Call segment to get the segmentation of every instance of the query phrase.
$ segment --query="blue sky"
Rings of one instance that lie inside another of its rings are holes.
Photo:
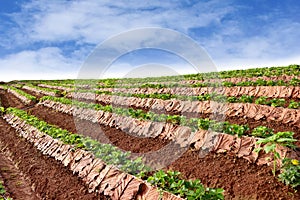
[[[135,0],[131,1],[65,0],[55,0],[51,1],[43,0],[0,0],[0,80],[7,81],[17,79],[41,79],[76,78],[81,67],[96,46],[107,39],[122,32],[137,28],[150,27],[166,28],[178,31],[189,36],[205,49],[216,65],[218,70],[239,69],[244,68],[266,66],[276,66],[300,63],[300,2],[296,0],[254,0],[248,1],[238,0],[172,1],[168,0],[161,2],[156,0],[148,1]],[[121,76],[138,66],[153,62],[173,66],[181,73],[192,73],[186,63],[172,55],[147,50],[122,56],[111,69],[106,76]]]

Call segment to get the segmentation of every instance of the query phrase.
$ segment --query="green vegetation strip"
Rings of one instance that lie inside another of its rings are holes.
[[[191,74],[179,76],[154,77],[144,78],[138,78],[116,79],[110,79],[100,80],[99,82],[105,85],[125,84],[136,83],[158,82],[173,81],[175,82],[185,80],[205,80],[217,78],[218,79],[232,78],[241,77],[245,77],[249,78],[266,76],[267,77],[287,75],[290,76],[300,76],[300,65],[290,65],[289,66],[264,68],[255,68],[243,70],[236,70],[216,72],[205,73]]]
[[[84,108],[96,110],[100,110],[105,112],[116,113],[116,114],[134,118],[141,120],[147,120],[157,122],[164,122],[190,127],[192,131],[196,131],[200,129],[205,130],[211,130],[217,132],[240,136],[246,135],[250,129],[248,125],[243,125],[231,124],[228,122],[219,122],[215,120],[211,120],[207,118],[188,118],[185,116],[175,115],[157,114],[153,112],[144,112],[143,110],[130,108],[118,108],[111,105],[103,105],[91,103],[87,103],[69,99],[68,98],[48,96],[44,96],[39,100],[42,101],[49,100],[60,103],[79,107]],[[273,130],[268,128],[264,126],[259,126],[254,128],[250,134],[256,137],[267,137],[271,135],[275,134]]]
[[[47,134],[52,137],[60,140],[66,144],[75,145],[76,148],[81,148],[93,152],[95,156],[101,159],[107,164],[116,166],[120,169],[128,173],[148,179],[149,183],[158,187],[162,190],[168,191],[176,195],[179,195],[184,198],[191,199],[214,199],[212,200],[224,199],[223,195],[224,189],[212,189],[204,187],[199,180],[188,181],[181,179],[179,172],[168,171],[167,173],[160,171],[156,172],[153,176],[144,176],[150,169],[143,164],[141,156],[134,160],[130,160],[130,152],[124,152],[109,144],[103,144],[91,138],[69,132],[68,131],[47,123],[32,115],[28,115],[25,111],[15,108],[8,108],[6,112],[14,115],[24,120],[29,124],[42,132]]]
[[[266,138],[258,140],[256,143],[259,145],[263,145],[263,147],[257,147],[254,151],[258,153],[262,150],[267,154],[272,152],[273,162],[273,170],[272,170],[274,178],[276,175],[277,162],[278,163],[280,159],[282,162],[280,173],[278,176],[279,180],[286,184],[287,185],[289,185],[295,189],[300,186],[300,169],[299,160],[296,159],[284,158],[281,157],[277,147],[281,146],[286,147],[293,149],[297,148],[294,144],[297,140],[293,138],[294,133],[292,132],[280,132],[275,135],[272,135]]]
[[[289,81],[277,80],[268,80],[259,79],[255,81],[244,81],[236,83],[227,81],[211,82],[203,82],[191,84],[187,83],[184,84],[175,82],[169,84],[153,83],[144,83],[138,84],[139,88],[151,88],[160,89],[165,88],[186,87],[224,87],[245,86],[299,86],[300,84],[300,79],[296,78],[293,78],[293,79]],[[132,84],[124,85],[112,83],[113,84],[110,84],[98,85],[97,88],[133,88],[137,87],[137,84]]]
[[[36,97],[31,95],[27,93],[22,90],[18,89],[14,87],[8,86],[8,88],[16,92],[22,96],[23,96],[32,101],[36,101],[37,100]]]
[[[141,157],[132,161],[130,158],[130,153],[126,152],[122,152],[115,147],[109,144],[102,144],[97,141],[87,137],[81,135],[68,132],[68,131],[47,123],[41,120],[34,116],[26,114],[28,112],[15,108],[9,108],[5,111],[8,113],[11,113],[25,121],[32,126],[56,139],[60,140],[66,144],[74,145],[78,148],[82,148],[86,150],[90,151],[94,153],[96,157],[100,158],[108,164],[117,166],[124,171],[132,174],[136,174],[144,170],[145,166],[142,163]]]
[[[0,181],[0,195],[5,195],[6,194],[6,190],[5,189],[2,181]],[[0,196],[0,198],[1,198],[1,197]]]
[[[197,96],[189,96],[173,94],[161,94],[157,93],[147,94],[142,93],[138,94],[116,92],[93,90],[78,90],[75,92],[84,93],[93,93],[101,95],[101,94],[119,96],[126,97],[149,98],[153,98],[165,100],[175,99],[180,100],[187,101],[213,101],[223,103],[253,103],[261,105],[266,105],[276,107],[285,107],[286,101],[284,98],[271,98],[264,96],[259,97],[255,100],[255,96],[245,95],[240,96],[242,97],[228,96],[224,95],[215,93],[199,95]],[[293,100],[292,99],[289,103],[288,108],[294,109],[298,109],[300,106],[300,102],[297,102]]]
[[[226,78],[245,77],[249,78],[256,77],[272,77],[285,75],[290,76],[300,76],[300,65],[292,65],[288,66],[280,67],[260,68],[255,68],[243,70],[236,70],[217,72],[203,73],[195,74],[191,74],[179,76],[152,77],[146,78],[133,78],[113,79],[91,80],[59,80],[23,81],[20,82],[24,83],[41,84],[39,83],[61,86],[66,86],[70,84],[75,85],[79,84],[99,83],[101,88],[110,88],[117,87],[123,84],[132,84],[132,87],[136,87],[133,85],[138,83],[144,87],[161,88],[166,86],[159,84],[146,84],[152,82],[176,82],[184,80],[199,80],[203,81],[211,79],[220,79],[220,82]],[[203,87],[208,85],[215,86],[257,86],[290,85],[299,86],[299,79],[296,78],[289,82],[285,82],[281,80],[277,81],[266,81],[262,79],[255,81],[247,81],[241,82],[236,84],[229,82],[217,83],[200,83],[189,85],[187,86],[194,87]],[[177,87],[181,86],[178,84],[172,84],[169,86]],[[182,87],[187,87],[183,83]]]
[[[220,188],[214,189],[210,188],[206,188],[201,184],[200,180],[190,180],[186,181],[181,178],[181,173],[179,172],[169,171],[165,172],[161,170],[158,171],[151,176],[147,178],[142,175],[140,175],[140,177],[146,180],[153,185],[154,185],[161,189],[169,192],[184,198],[187,198],[188,200],[203,199],[207,199],[211,200],[216,199],[224,199],[223,194],[224,190]]]
[[[55,94],[61,94],[61,91],[59,90],[48,88],[47,88],[36,86],[32,84],[26,84],[27,87],[28,85],[28,87],[36,89],[42,91],[49,92],[53,92]]]

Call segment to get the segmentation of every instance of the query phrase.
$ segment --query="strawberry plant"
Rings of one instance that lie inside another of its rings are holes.
[[[238,102],[238,98],[236,97],[227,97],[227,100],[225,100],[229,103],[234,103]]]
[[[227,123],[229,124],[225,124],[224,128],[224,132],[231,135],[238,135],[236,136],[240,137],[246,133],[249,129],[248,125],[243,125],[231,124]]]
[[[269,105],[272,103],[268,101],[267,98],[268,97],[262,96],[258,98],[255,100],[256,105],[257,104],[265,105]]]
[[[273,130],[267,127],[263,126],[259,126],[255,128],[254,128],[252,132],[251,131],[251,135],[258,137],[262,137],[264,138],[270,136],[274,134]]]
[[[294,86],[299,86],[300,84],[300,79],[294,78],[289,82],[289,85]]]
[[[207,118],[203,119],[198,119],[197,125],[198,127],[199,128],[204,130],[208,130],[210,126],[210,120]]]
[[[288,108],[294,109],[298,109],[300,106],[300,102],[296,102],[293,100],[291,100],[289,105]]]
[[[206,101],[211,99],[211,96],[208,94],[203,94],[205,95],[201,95],[197,96],[197,100],[202,101]]]
[[[174,124],[180,124],[181,118],[181,116],[179,115],[168,115],[166,121],[166,122]]]
[[[233,87],[235,84],[231,82],[225,81],[221,83],[223,84],[222,85],[226,87]]]
[[[223,130],[224,125],[229,123],[227,122],[222,122],[210,121],[210,126],[209,128],[213,131],[218,132],[222,132]]]
[[[258,86],[263,86],[267,85],[267,81],[266,81],[262,79],[257,79],[259,80],[255,81],[255,85]]]
[[[283,160],[283,165],[281,169],[281,172],[278,177],[280,178],[278,179],[287,185],[290,185],[291,187],[296,188],[300,185],[300,165],[299,160],[286,158],[284,159]]]
[[[239,101],[242,103],[253,103],[254,96],[253,98],[253,96],[243,95],[239,98]]]
[[[216,189],[206,188],[201,184],[200,180],[185,180],[181,178],[181,176],[180,172],[169,171],[165,172],[161,170],[159,170],[159,171],[155,173],[147,178],[147,182],[148,182],[153,185],[156,186],[162,190],[167,191],[186,199],[191,200],[203,199],[204,200],[208,199],[213,200],[220,200],[224,199],[223,193],[224,191],[223,189],[219,188]]]
[[[270,151],[273,155],[273,170],[272,170],[274,177],[276,173],[277,160],[282,158],[280,156],[276,149],[276,145],[287,146],[285,147],[295,148],[295,146],[293,143],[297,141],[297,140],[293,138],[294,133],[292,132],[277,132],[277,133],[268,137],[264,139],[261,139],[256,142],[258,144],[264,144],[264,147],[259,147],[254,150],[258,153],[263,149],[265,152],[266,153],[270,153]]]
[[[6,193],[6,191],[3,185],[3,183],[4,182],[0,181],[0,195],[5,195]]]
[[[285,99],[281,99],[273,98],[275,99],[271,99],[269,102],[271,103],[271,106],[276,107],[283,107],[284,106],[286,102],[285,103]]]
[[[0,106],[0,117],[4,112],[5,114],[5,108]]]

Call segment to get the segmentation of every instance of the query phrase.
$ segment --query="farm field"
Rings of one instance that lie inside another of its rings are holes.
[[[0,198],[25,199],[173,199],[234,199],[238,200],[267,199],[300,199],[300,65],[227,71],[217,73],[195,74],[181,76],[157,77],[138,79],[70,80],[41,80],[27,81],[21,80],[0,84]]]

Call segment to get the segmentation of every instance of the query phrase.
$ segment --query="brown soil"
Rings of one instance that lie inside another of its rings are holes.
[[[25,106],[25,104],[23,103],[16,97],[12,94],[9,93],[5,91],[0,89],[0,98],[1,106],[5,107],[5,108],[9,107],[24,108]]]
[[[50,124],[56,125],[62,128],[74,133],[78,133],[83,135],[88,136],[99,141],[103,143],[110,143],[126,151],[130,151],[136,153],[144,153],[150,151],[154,151],[161,148],[170,142],[167,140],[161,140],[157,138],[153,139],[151,138],[147,138],[135,137],[130,135],[115,128],[112,128],[108,126],[99,125],[86,120],[81,120],[70,115],[54,111],[54,110],[40,105],[29,109],[28,112],[36,116],[40,119],[45,121]]]
[[[10,152],[6,149],[5,144],[1,143],[0,144],[1,151],[0,154],[0,172],[2,179],[5,183],[6,189],[10,194],[9,196],[14,198],[15,199],[22,199],[26,200],[37,199],[41,199],[35,193],[32,189],[31,186],[24,175],[23,175],[10,157]]]
[[[239,199],[243,200],[248,199],[271,199],[285,199],[287,200],[300,199],[300,195],[299,191],[296,193],[290,188],[284,185],[272,176],[271,169],[266,166],[258,166],[253,164],[249,164],[245,159],[240,159],[230,155],[210,153],[206,156],[201,158],[199,156],[199,152],[194,152],[189,150],[177,160],[165,169],[179,170],[185,178],[190,179],[197,178],[201,179],[203,183],[209,187],[220,187],[226,190],[225,194],[226,199]],[[72,116],[70,116],[56,112],[50,109],[43,108],[41,106],[29,109],[31,113],[48,122],[59,126],[73,132],[76,132],[76,128]],[[120,148],[129,150],[132,149],[139,152],[143,152],[143,150],[138,150],[144,148],[151,151],[151,147],[141,146],[135,149],[136,144],[140,139],[127,138],[125,133],[114,131],[110,128],[108,129],[112,130],[104,133],[112,136],[114,136],[114,141]],[[16,147],[16,145],[19,145],[14,138],[9,138],[7,143],[16,148],[16,151],[21,150],[16,156],[22,156],[25,152],[36,149],[30,148],[27,150],[23,150],[22,146]],[[91,126],[85,133],[94,134],[92,126],[87,122],[83,121],[87,127]],[[68,180],[61,180],[60,177],[54,177],[52,181],[68,183]],[[44,162],[51,162],[51,168],[55,161],[46,157]],[[9,134],[5,133],[3,134],[8,138],[15,134]],[[158,142],[160,140],[148,139],[148,144],[152,141]],[[25,169],[34,164],[29,163]],[[171,152],[165,155],[172,155],[172,152]],[[62,166],[60,170],[66,170]],[[56,173],[61,173],[60,171],[56,171]],[[43,156],[36,152],[37,155]],[[23,157],[18,160],[23,160]],[[161,145],[165,143],[162,141]]]
[[[271,169],[266,166],[258,166],[253,164],[249,164],[246,160],[227,155],[210,153],[205,158],[200,158],[198,152],[193,152],[189,150],[166,169],[170,169],[180,171],[186,179],[191,179],[198,178],[206,185],[209,187],[220,187],[226,189],[226,199],[273,199],[287,199],[287,200],[300,198],[300,192],[296,193],[290,188],[281,183],[272,176]],[[61,118],[60,114],[52,111],[53,115],[49,109],[48,109],[44,112],[49,115],[44,117],[48,122],[54,119],[68,119],[67,115],[63,114]],[[117,138],[119,137],[118,147],[130,150],[127,141],[118,134],[115,133]],[[42,108],[39,107],[34,109],[36,113],[44,113]],[[60,124],[66,128],[66,125],[71,126],[68,120]],[[129,139],[128,142],[131,142],[131,146],[135,146],[135,143]],[[171,151],[165,155],[173,155]],[[62,120],[57,120],[57,125]],[[149,139],[149,142],[154,141],[154,139]],[[75,127],[68,127],[74,130]],[[142,149],[144,147],[138,147]]]
[[[190,179],[200,179],[206,186],[214,188],[219,187],[225,189],[226,199],[243,200],[263,199],[264,200],[278,199],[285,200],[293,200],[300,199],[300,190],[296,194],[293,190],[277,180],[277,178],[273,177],[270,168],[266,166],[258,166],[249,163],[244,159],[224,154],[220,154],[210,153],[203,158],[199,158],[199,152],[188,151],[166,169],[168,169],[180,171],[185,178]]]
[[[15,165],[17,164],[19,171],[18,175],[23,174],[27,177],[25,187],[20,187],[21,183],[14,184],[10,181],[14,181],[10,178],[3,180],[9,184],[7,187],[10,193],[14,199],[36,199],[33,192],[30,197],[30,191],[28,191],[29,184],[39,196],[42,199],[60,199],[64,200],[69,199],[78,199],[82,200],[99,199],[107,199],[103,196],[88,193],[87,186],[77,177],[60,163],[54,159],[43,155],[31,144],[30,144],[23,139],[17,136],[17,134],[14,129],[7,124],[3,119],[0,119],[0,139],[3,144],[5,144],[6,148],[11,154],[11,158]],[[15,193],[18,193],[25,194],[24,198],[18,198]],[[6,164],[1,158],[0,160],[1,166]],[[8,169],[13,172],[13,167]]]
[[[158,111],[154,110],[156,111],[151,111],[159,114],[178,115],[182,115],[187,117],[188,118],[210,118],[210,119],[219,121],[219,119],[223,121],[227,121],[233,124],[245,125],[246,124],[248,125],[250,129],[248,133],[250,133],[252,130],[258,126],[265,126],[274,130],[274,132],[287,131],[291,131],[295,132],[295,137],[296,139],[300,139],[300,129],[294,126],[291,126],[283,124],[278,124],[278,123],[274,121],[268,122],[270,121],[262,120],[258,121],[253,119],[246,118],[232,117],[226,117],[218,115],[208,114],[187,113],[184,113],[172,111],[169,112],[164,110]],[[130,106],[129,108],[137,109],[143,110],[145,112],[149,112],[149,109],[142,108],[134,106]],[[91,103],[95,103],[95,101],[89,101],[81,99],[77,99],[80,101]],[[98,102],[96,103],[103,105],[108,105],[101,102],[96,101]],[[128,108],[129,107],[121,106],[120,107],[124,108]]]
[[[258,120],[248,118],[232,117],[225,117],[220,115],[206,114],[185,113],[177,112],[157,111],[153,111],[158,114],[180,115],[186,116],[188,118],[208,118],[213,120],[222,121],[227,121],[232,124],[244,125],[248,125],[249,129],[250,130],[246,132],[246,135],[250,135],[253,129],[259,126],[265,126],[271,129],[273,129],[274,132],[291,131],[295,133],[294,138],[298,140],[296,143],[297,146],[300,147],[300,129],[294,126],[290,126],[286,124],[278,124],[280,123],[274,121]],[[148,113],[149,109],[141,108],[133,106],[130,106],[130,108],[143,110],[143,111]],[[106,105],[102,102],[96,102],[98,103],[102,105]],[[124,108],[128,108],[129,107],[119,106]],[[95,102],[89,101],[90,104],[91,103],[95,103]]]
[[[295,133],[293,137],[299,141],[295,143],[299,148],[300,146],[300,129],[296,127],[292,126],[289,126],[285,124],[281,124],[277,122],[273,121],[267,121],[263,120],[259,121],[253,119],[245,118],[233,117],[229,117],[225,120],[233,124],[248,125],[250,129],[250,131],[259,126],[265,126],[274,130],[275,134],[277,132],[291,131]]]
[[[31,95],[37,97],[35,98],[39,99],[44,96],[46,96],[46,95],[39,93],[37,93],[27,89],[22,88],[20,89],[27,93]]]

